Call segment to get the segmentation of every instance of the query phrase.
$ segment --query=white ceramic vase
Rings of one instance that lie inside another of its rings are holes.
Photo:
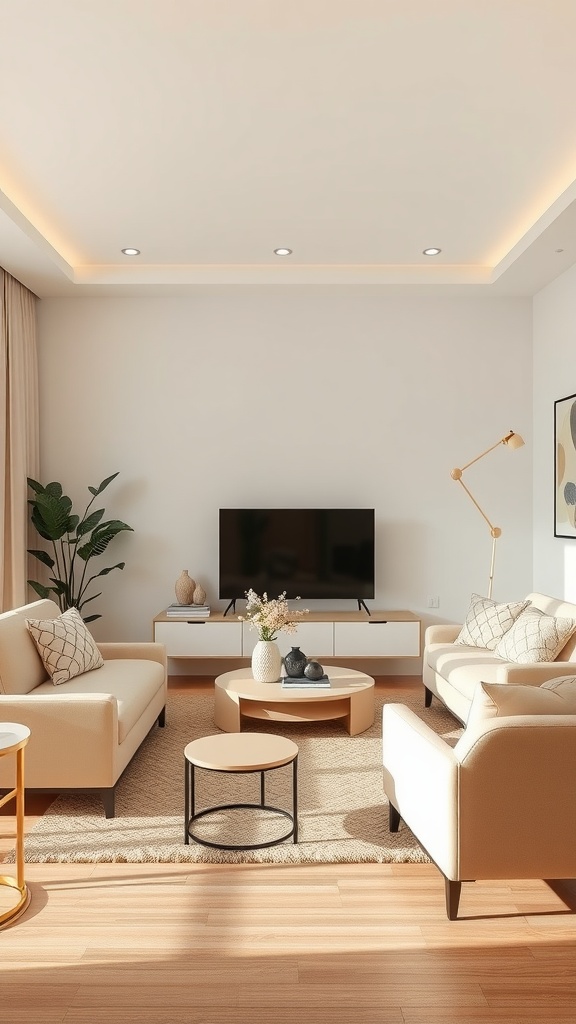
[[[255,681],[265,683],[271,683],[280,681],[281,667],[281,655],[277,644],[273,641],[258,640],[253,651],[251,663],[253,677]]]

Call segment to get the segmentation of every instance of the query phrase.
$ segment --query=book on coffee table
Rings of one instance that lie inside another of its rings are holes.
[[[330,679],[326,674],[317,680],[311,680],[306,677],[282,677],[281,680],[282,686],[287,689],[294,688],[330,688]]]

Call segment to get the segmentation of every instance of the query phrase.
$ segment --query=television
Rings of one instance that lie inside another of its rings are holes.
[[[219,598],[233,601],[242,597],[251,588],[261,595],[265,590],[269,597],[276,597],[285,591],[288,599],[362,599],[374,597],[375,577],[375,509],[356,508],[302,509],[287,508],[257,509],[219,509]]]

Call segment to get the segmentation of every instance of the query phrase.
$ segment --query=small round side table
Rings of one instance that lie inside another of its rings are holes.
[[[237,734],[215,734],[190,742],[184,750],[185,766],[185,844],[189,844],[190,838],[202,845],[224,850],[256,850],[275,845],[293,837],[294,844],[298,841],[297,774],[298,746],[289,739],[275,735],[254,733]],[[258,843],[244,844],[228,844],[201,838],[193,830],[193,823],[220,810],[255,809],[288,818],[290,828],[279,838]],[[225,774],[260,773],[260,801],[256,803],[219,804],[197,811],[195,805],[195,772],[197,768]],[[265,785],[265,774],[290,764],[292,765],[292,811],[269,805],[266,800]]]
[[[0,808],[16,797],[16,876],[0,875],[0,885],[7,886],[16,889],[19,894],[19,900],[15,906],[0,915],[0,929],[11,923],[25,911],[30,901],[30,893],[24,879],[24,749],[30,736],[29,728],[20,724],[9,722],[0,722],[0,757],[16,753],[16,787],[6,794],[0,801]]]

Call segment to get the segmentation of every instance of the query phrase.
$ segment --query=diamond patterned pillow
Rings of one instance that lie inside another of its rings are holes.
[[[513,625],[516,619],[529,605],[528,601],[500,604],[490,599],[482,597],[476,594],[472,594],[470,606],[464,624],[454,643],[458,644],[494,650],[501,639]]]
[[[536,608],[527,608],[521,615],[495,648],[495,655],[504,659],[521,664],[544,661],[554,661],[576,629],[576,619],[562,618],[547,615]]]
[[[96,643],[76,608],[70,608],[54,619],[26,619],[26,624],[54,685],[58,685],[90,670],[102,667],[104,662]]]

